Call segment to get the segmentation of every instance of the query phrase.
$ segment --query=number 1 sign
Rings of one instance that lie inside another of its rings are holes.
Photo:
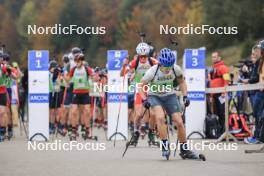
[[[48,140],[49,136],[49,79],[49,73],[48,69],[49,57],[49,51],[29,51],[28,54],[28,82],[29,82],[28,86],[29,92],[28,98],[29,116],[29,140]]]

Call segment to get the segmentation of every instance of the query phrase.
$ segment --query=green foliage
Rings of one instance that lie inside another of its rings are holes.
[[[247,38],[249,39],[245,39],[247,40],[243,43],[242,48],[241,54],[241,58],[249,58],[250,54],[251,56],[251,51],[253,44],[254,46],[256,42],[255,42],[251,36],[249,37]]]
[[[28,36],[27,31],[27,26],[29,25],[33,25],[34,23],[35,18],[37,13],[36,11],[35,4],[32,0],[29,0],[24,4],[20,13],[20,15],[17,21],[17,29],[18,33],[23,37],[28,38],[31,36]]]

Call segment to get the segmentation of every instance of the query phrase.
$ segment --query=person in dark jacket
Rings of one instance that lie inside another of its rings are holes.
[[[249,79],[246,79],[242,80],[243,83],[248,84],[254,84],[259,82],[259,76],[258,72],[259,64],[260,60],[259,59],[261,55],[261,52],[260,45],[255,45],[252,49],[251,58],[251,62],[252,60],[253,65],[250,72],[249,73]],[[254,98],[256,91],[249,91],[249,92],[250,101],[252,106],[253,108]],[[255,118],[255,115],[254,116]]]
[[[254,84],[255,83],[260,83],[262,82],[260,76],[261,73],[260,68],[264,67],[263,66],[263,64],[260,64],[263,62],[264,50],[264,41],[263,41],[258,45],[254,46],[252,50],[252,58],[253,66],[252,71],[250,75],[250,79],[246,80],[243,80],[244,83]],[[254,136],[252,137],[245,138],[244,142],[250,144],[255,144],[260,142],[257,139],[257,138],[259,134],[258,124],[260,120],[261,116],[264,106],[264,94],[262,90],[258,90],[254,92],[254,96],[252,102],[253,100],[253,115],[255,118],[255,122],[256,122],[255,126],[256,126],[254,134]]]

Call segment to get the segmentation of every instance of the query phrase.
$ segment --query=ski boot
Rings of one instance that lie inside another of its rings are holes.
[[[140,131],[140,135],[142,139],[144,139],[147,133],[146,130],[145,126],[141,126]]]
[[[82,134],[83,139],[85,140],[89,139],[90,140],[98,141],[98,138],[99,137],[90,135],[91,133],[90,129],[86,129],[85,131],[86,132]]]
[[[139,137],[140,135],[138,131],[134,132],[132,136],[131,141],[126,144],[128,145],[134,145],[136,147],[138,143]]]
[[[0,142],[3,142],[5,140],[5,136],[4,135],[0,135]]]
[[[125,150],[122,156],[123,158],[125,154],[130,145],[133,145],[135,148],[138,142],[139,136],[140,138],[140,133],[137,131],[131,134],[133,134],[131,137],[130,142],[129,140],[126,144]]]
[[[188,159],[197,160],[206,161],[206,159],[204,155],[202,154],[198,154],[192,151],[188,150],[184,150],[178,155],[180,155],[182,159]]]
[[[134,123],[129,123],[129,130],[131,134],[133,134],[134,128]]]
[[[60,123],[58,123],[57,128],[57,133],[58,133],[62,136],[64,137],[66,134],[64,130],[64,125]]]
[[[163,140],[162,143],[162,157],[165,157],[167,161],[168,160],[169,160],[170,155],[170,151],[169,144],[167,140]]]
[[[49,131],[50,135],[55,134],[55,128],[50,128]]]
[[[151,145],[159,147],[159,142],[155,141],[155,135],[153,131],[153,130],[150,129],[148,133],[148,137],[149,141],[148,139],[148,145],[151,146]]]
[[[54,123],[50,123],[49,126],[49,134],[55,134],[55,124]]]
[[[77,140],[77,136],[76,133],[71,133],[73,132],[69,133],[70,142],[71,141],[76,141]]]
[[[58,132],[61,136],[65,137],[67,132],[65,128],[58,128]]]
[[[103,128],[106,132],[107,130],[107,121],[104,121],[103,126]]]
[[[81,131],[81,136],[85,141],[87,139],[89,134],[85,129],[86,128],[82,128]]]
[[[11,139],[13,136],[13,130],[9,130],[11,131],[8,131],[7,139],[10,140],[11,140]]]
[[[82,132],[82,135],[81,135],[83,139],[83,140],[87,140],[89,136],[89,133],[87,132]]]

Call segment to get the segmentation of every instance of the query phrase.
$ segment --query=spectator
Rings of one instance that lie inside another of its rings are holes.
[[[220,54],[217,52],[213,52],[212,55],[213,69],[210,74],[210,84],[209,82],[210,88],[223,87],[228,86],[228,85],[230,81],[229,68],[225,65],[223,60],[221,58]],[[215,93],[217,94],[213,94],[213,112],[219,117],[220,129],[220,133],[223,133],[224,131],[225,117],[225,102],[224,104],[225,97],[225,93]]]
[[[264,100],[264,91],[263,89],[261,90],[256,91],[254,98],[253,108],[255,120],[256,123],[255,124],[256,128],[255,129],[254,136],[250,138],[250,137],[245,139],[245,142],[249,144],[254,144],[259,143],[258,137],[259,135],[260,130],[259,125],[261,118],[263,118]],[[262,42],[261,40],[259,47],[260,47],[260,51],[257,50],[255,54],[256,54],[256,57],[260,56],[260,58],[258,62],[259,64],[257,68],[257,72],[258,78],[253,81],[256,81],[257,79],[257,82],[264,84],[264,39]],[[251,82],[249,81],[248,81],[249,83]]]
[[[258,82],[259,81],[259,77],[258,70],[260,60],[259,59],[261,55],[260,45],[256,45],[252,48],[251,59],[251,60],[253,64],[251,71],[249,73],[249,79],[245,79],[241,80],[243,83],[248,84],[253,84]],[[256,91],[249,91],[250,102],[253,108],[254,99]],[[256,116],[253,110],[253,114],[255,118]]]

